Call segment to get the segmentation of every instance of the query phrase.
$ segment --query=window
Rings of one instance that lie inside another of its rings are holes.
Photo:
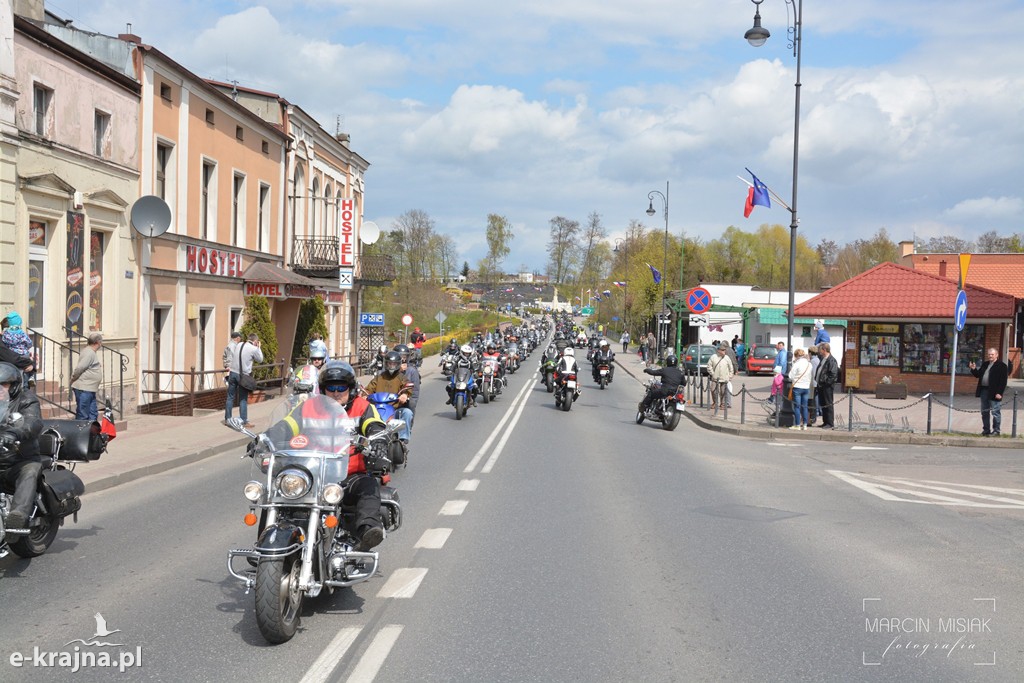
[[[93,229],[90,233],[90,277],[88,281],[88,317],[87,324],[90,331],[102,330],[103,272],[103,256],[106,235]]]
[[[158,143],[156,150],[155,168],[156,174],[154,186],[154,194],[162,199],[167,200],[168,196],[168,172],[170,164],[172,149],[169,145]]]
[[[94,115],[94,155],[101,157],[110,157],[110,132],[111,116],[103,111],[95,110]]]
[[[861,366],[900,368],[900,372],[924,374],[949,374],[955,327],[947,324],[907,323],[864,323],[861,330],[859,355]],[[962,375],[969,374],[968,361],[983,357],[985,325],[966,325],[957,340],[958,354],[956,373]]]
[[[213,125],[215,122],[214,115],[214,111],[211,109],[205,109],[205,119],[207,124]]]
[[[160,97],[166,101],[170,102],[172,98],[171,86],[167,83],[161,82],[160,87]]]
[[[258,221],[257,249],[262,252],[266,250],[269,234],[268,222],[270,215],[270,186],[262,183],[259,190]]]
[[[242,126],[236,126],[236,139],[240,141],[244,141],[244,130]]]
[[[262,142],[262,153],[265,154],[269,154],[269,143],[265,140],[263,141]]]
[[[48,226],[46,222],[30,219],[28,229],[29,258],[28,265],[28,327],[34,329],[42,329],[44,320],[45,280],[47,253],[46,246],[48,234]]]
[[[53,91],[41,85],[35,85],[33,89],[34,101],[34,133],[45,138],[51,131]]]
[[[201,188],[200,225],[201,231],[199,236],[203,239],[210,239],[214,228],[213,216],[215,205],[215,196],[216,164],[209,161],[204,161],[202,167]]]
[[[244,237],[243,233],[245,221],[245,176],[237,174],[233,176],[232,201],[232,245],[240,246],[244,244]]]
[[[898,367],[900,354],[900,324],[881,324],[865,323],[862,327],[860,342],[860,366],[871,366]]]

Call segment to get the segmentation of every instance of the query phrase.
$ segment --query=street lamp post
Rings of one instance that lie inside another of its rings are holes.
[[[792,354],[795,296],[796,239],[798,224],[798,214],[797,209],[800,112],[801,76],[802,10],[803,0],[784,0],[787,6],[787,15],[789,6],[795,6],[793,25],[788,27],[790,42],[796,61],[794,137],[792,172],[792,197],[789,209],[791,214],[789,296],[787,326],[787,351]],[[752,47],[761,47],[770,36],[770,32],[762,27],[759,6],[764,0],[751,0],[755,7],[754,25],[745,34],[745,38]]]
[[[662,290],[661,305],[657,318],[657,357],[661,360],[663,351],[662,342],[662,317],[665,311],[666,295],[667,258],[669,214],[669,203],[668,199],[669,191],[669,182],[666,180],[666,190],[664,194],[655,189],[648,194],[649,202],[649,206],[646,212],[648,216],[654,216],[656,212],[653,206],[653,197],[657,194],[663,201],[665,224],[663,259],[663,265],[661,277]]]
[[[620,238],[615,240],[614,252],[619,253],[621,244],[624,261],[624,276],[622,281],[623,297],[623,332],[625,332],[628,326],[627,321],[627,306],[628,284],[628,239]]]

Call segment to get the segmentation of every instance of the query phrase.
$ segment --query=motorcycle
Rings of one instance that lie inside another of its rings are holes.
[[[520,358],[518,344],[509,344],[506,350],[506,354],[508,358],[508,370],[510,373],[514,373],[520,368]]]
[[[673,431],[678,425],[681,414],[685,409],[686,400],[684,386],[680,385],[677,389],[675,394],[653,400],[645,412],[642,407],[642,400],[638,405],[638,409],[636,417],[636,424],[641,424],[645,419],[660,422],[664,430]],[[656,380],[651,380],[645,385],[648,392],[661,386]]]
[[[442,373],[445,378],[450,378],[454,370],[455,362],[455,355],[446,353],[441,355],[440,361],[440,365]]]
[[[310,396],[318,394],[319,390],[317,379],[319,370],[311,364],[306,364],[291,371],[286,384],[291,387],[292,393],[289,399],[293,407],[303,401]]]
[[[557,357],[552,357],[542,361],[540,368],[543,378],[542,380],[546,387],[548,393],[552,393],[554,390],[553,374],[557,365]]]
[[[302,434],[275,443],[267,434],[257,434],[247,430],[239,417],[228,419],[229,426],[253,439],[245,456],[253,457],[253,479],[244,485],[243,494],[250,504],[244,523],[249,526],[260,524],[257,540],[252,547],[227,551],[228,573],[245,584],[245,593],[255,590],[255,616],[260,632],[268,642],[276,644],[290,640],[297,631],[304,599],[367,581],[377,573],[379,562],[378,551],[356,551],[355,511],[343,504],[351,448],[372,449],[399,426],[390,423],[385,430],[366,438],[356,434],[356,421],[346,415],[341,405],[320,395],[306,400],[319,402],[318,411],[330,415],[337,428],[328,434],[318,432],[319,450],[310,447],[310,438]],[[398,530],[403,520],[397,490],[381,485],[381,516],[386,534]],[[239,557],[248,561],[239,568]]]
[[[408,445],[399,438],[398,433],[404,425],[404,421],[396,417],[398,402],[398,395],[392,392],[376,392],[367,396],[367,400],[374,404],[385,423],[391,426],[393,419],[396,423],[395,430],[390,430],[385,449],[390,466],[386,468],[388,473],[399,466],[407,467]]]
[[[571,409],[572,405],[580,395],[580,389],[575,372],[562,373],[556,378],[555,383],[554,397],[556,406],[567,412]]]
[[[107,443],[116,437],[112,408],[108,400],[100,421],[78,420],[43,420],[43,429],[38,438],[39,454],[44,461],[42,474],[38,481],[33,509],[25,530],[7,527],[7,518],[13,503],[13,489],[0,491],[0,558],[6,557],[11,551],[22,558],[31,558],[43,554],[53,542],[68,515],[76,522],[85,488],[83,482],[73,471],[76,464],[95,461],[106,451]],[[23,418],[17,413],[4,414],[3,422],[14,423]],[[0,446],[0,459],[17,448],[16,444],[10,446]],[[9,408],[5,405],[2,410],[7,413]]]
[[[599,385],[601,390],[604,390],[611,381],[611,377],[610,366],[608,362],[602,361],[597,365],[596,372]]]
[[[503,384],[503,380],[498,375],[499,359],[495,357],[486,357],[482,359],[481,368],[480,389],[479,393],[482,400],[485,404],[492,400],[496,399],[502,388]]]
[[[456,367],[450,381],[450,385],[452,388],[452,404],[455,408],[456,416],[456,420],[461,420],[465,415],[472,402],[472,398],[476,389],[476,384],[471,367],[467,364],[460,363]]]

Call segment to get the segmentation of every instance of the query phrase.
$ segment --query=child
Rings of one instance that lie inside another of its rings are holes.
[[[6,316],[3,322],[2,343],[11,350],[22,356],[31,357],[33,348],[32,340],[22,327],[22,319],[19,314],[13,311]]]

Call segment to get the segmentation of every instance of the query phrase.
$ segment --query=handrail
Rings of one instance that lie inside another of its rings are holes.
[[[194,414],[197,393],[216,388],[216,378],[224,374],[225,370],[196,371],[194,366],[187,370],[143,370],[141,395],[146,396],[168,397],[189,396],[189,415]],[[282,358],[275,363],[253,364],[254,376],[257,370],[268,369],[273,371],[269,377],[256,379],[257,384],[262,390],[280,382],[278,396],[283,395],[285,386],[287,365]],[[183,389],[161,388],[161,379],[165,376],[171,376],[170,386],[179,386]],[[149,377],[155,378],[157,389],[145,389]],[[214,381],[206,381],[208,376]]]
[[[76,363],[75,356],[81,354],[81,347],[87,344],[87,337],[71,329],[64,329],[68,334],[68,340],[64,342],[48,337],[40,332],[33,332],[33,348],[35,361],[36,393],[40,401],[70,413],[75,414],[74,403],[72,399],[71,379]],[[124,418],[124,379],[129,363],[128,356],[106,346],[101,346],[99,350],[102,376],[101,383],[110,399],[110,389],[117,389],[116,401],[112,401],[112,406],[117,417]],[[52,370],[57,375],[49,376]]]

